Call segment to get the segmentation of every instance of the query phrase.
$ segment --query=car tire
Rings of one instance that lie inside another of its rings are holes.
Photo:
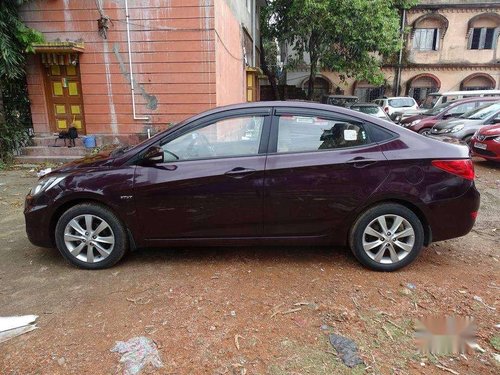
[[[419,130],[418,133],[425,136],[429,134],[430,134],[430,129],[426,128]]]
[[[424,232],[422,223],[416,214],[405,206],[393,203],[383,203],[368,209],[359,216],[352,227],[349,236],[349,245],[354,255],[363,266],[376,271],[393,271],[403,268],[416,259],[422,250],[424,241]],[[385,223],[385,234],[383,228],[382,223]]]
[[[125,254],[128,248],[128,240],[126,231],[124,226],[114,213],[104,206],[92,203],[84,203],[73,206],[61,215],[55,227],[55,238],[57,247],[65,259],[75,266],[85,269],[102,269],[110,267],[117,263]]]

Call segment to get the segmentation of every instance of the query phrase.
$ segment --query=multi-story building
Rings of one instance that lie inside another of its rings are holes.
[[[256,78],[259,59],[259,41],[258,14],[261,0],[37,0],[28,3],[21,11],[21,16],[27,25],[43,32],[46,42],[35,47],[36,53],[28,58],[27,77],[34,130],[37,135],[51,134],[75,126],[80,134],[94,134],[106,142],[131,138],[133,142],[149,128],[160,127],[177,122],[199,112],[213,107],[237,102],[259,100]]]
[[[421,0],[419,4],[403,14],[407,35],[400,70],[397,63],[385,65],[381,68],[386,80],[385,86],[377,87],[366,82],[349,79],[345,82],[340,81],[339,73],[322,70],[315,80],[316,97],[326,93],[341,93],[358,95],[362,101],[370,101],[383,95],[410,95],[420,102],[429,92],[482,89],[500,89],[500,2],[496,0]],[[288,72],[286,83],[307,89],[308,81],[308,66],[301,70]]]

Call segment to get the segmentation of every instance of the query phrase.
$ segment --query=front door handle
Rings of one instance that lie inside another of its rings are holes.
[[[378,162],[378,160],[365,158],[366,157],[356,157],[352,159],[351,159],[346,162],[347,164],[351,164],[356,168],[363,168],[367,166],[371,165],[377,162]]]
[[[231,170],[226,172],[225,175],[235,178],[242,178],[251,174],[255,173],[256,171],[255,169],[240,167],[236,167]]]

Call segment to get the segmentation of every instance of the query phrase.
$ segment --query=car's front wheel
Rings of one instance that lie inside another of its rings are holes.
[[[365,211],[355,222],[350,232],[349,240],[351,249],[356,258],[365,266],[376,271],[393,271],[401,268],[409,264],[418,256],[422,249],[424,240],[424,231],[421,221],[415,213],[406,207],[398,204],[390,203],[385,203],[373,207]]]
[[[425,128],[418,131],[418,133],[422,135],[426,136],[430,134],[430,130],[429,128]]]
[[[107,208],[98,204],[88,203],[84,203],[72,207],[62,214],[56,225],[55,232],[55,238],[57,247],[63,256],[72,264],[85,269],[100,269],[110,267],[119,261],[126,252],[128,244],[125,228],[116,215]]]

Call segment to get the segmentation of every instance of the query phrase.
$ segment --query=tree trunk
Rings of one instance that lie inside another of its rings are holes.
[[[263,44],[262,37],[260,39],[260,50],[261,48],[260,59],[261,67],[264,73],[267,77],[272,89],[273,96],[273,100],[280,100],[280,95],[276,81],[276,77],[274,73],[270,70],[266,60],[265,57],[265,52]]]
[[[0,124],[3,124],[5,120],[4,111],[3,97],[2,90],[2,85],[0,81]]]
[[[317,59],[314,53],[310,53],[310,68],[308,84],[307,99],[309,101],[313,99],[314,89],[314,83],[316,74],[317,64]]]

